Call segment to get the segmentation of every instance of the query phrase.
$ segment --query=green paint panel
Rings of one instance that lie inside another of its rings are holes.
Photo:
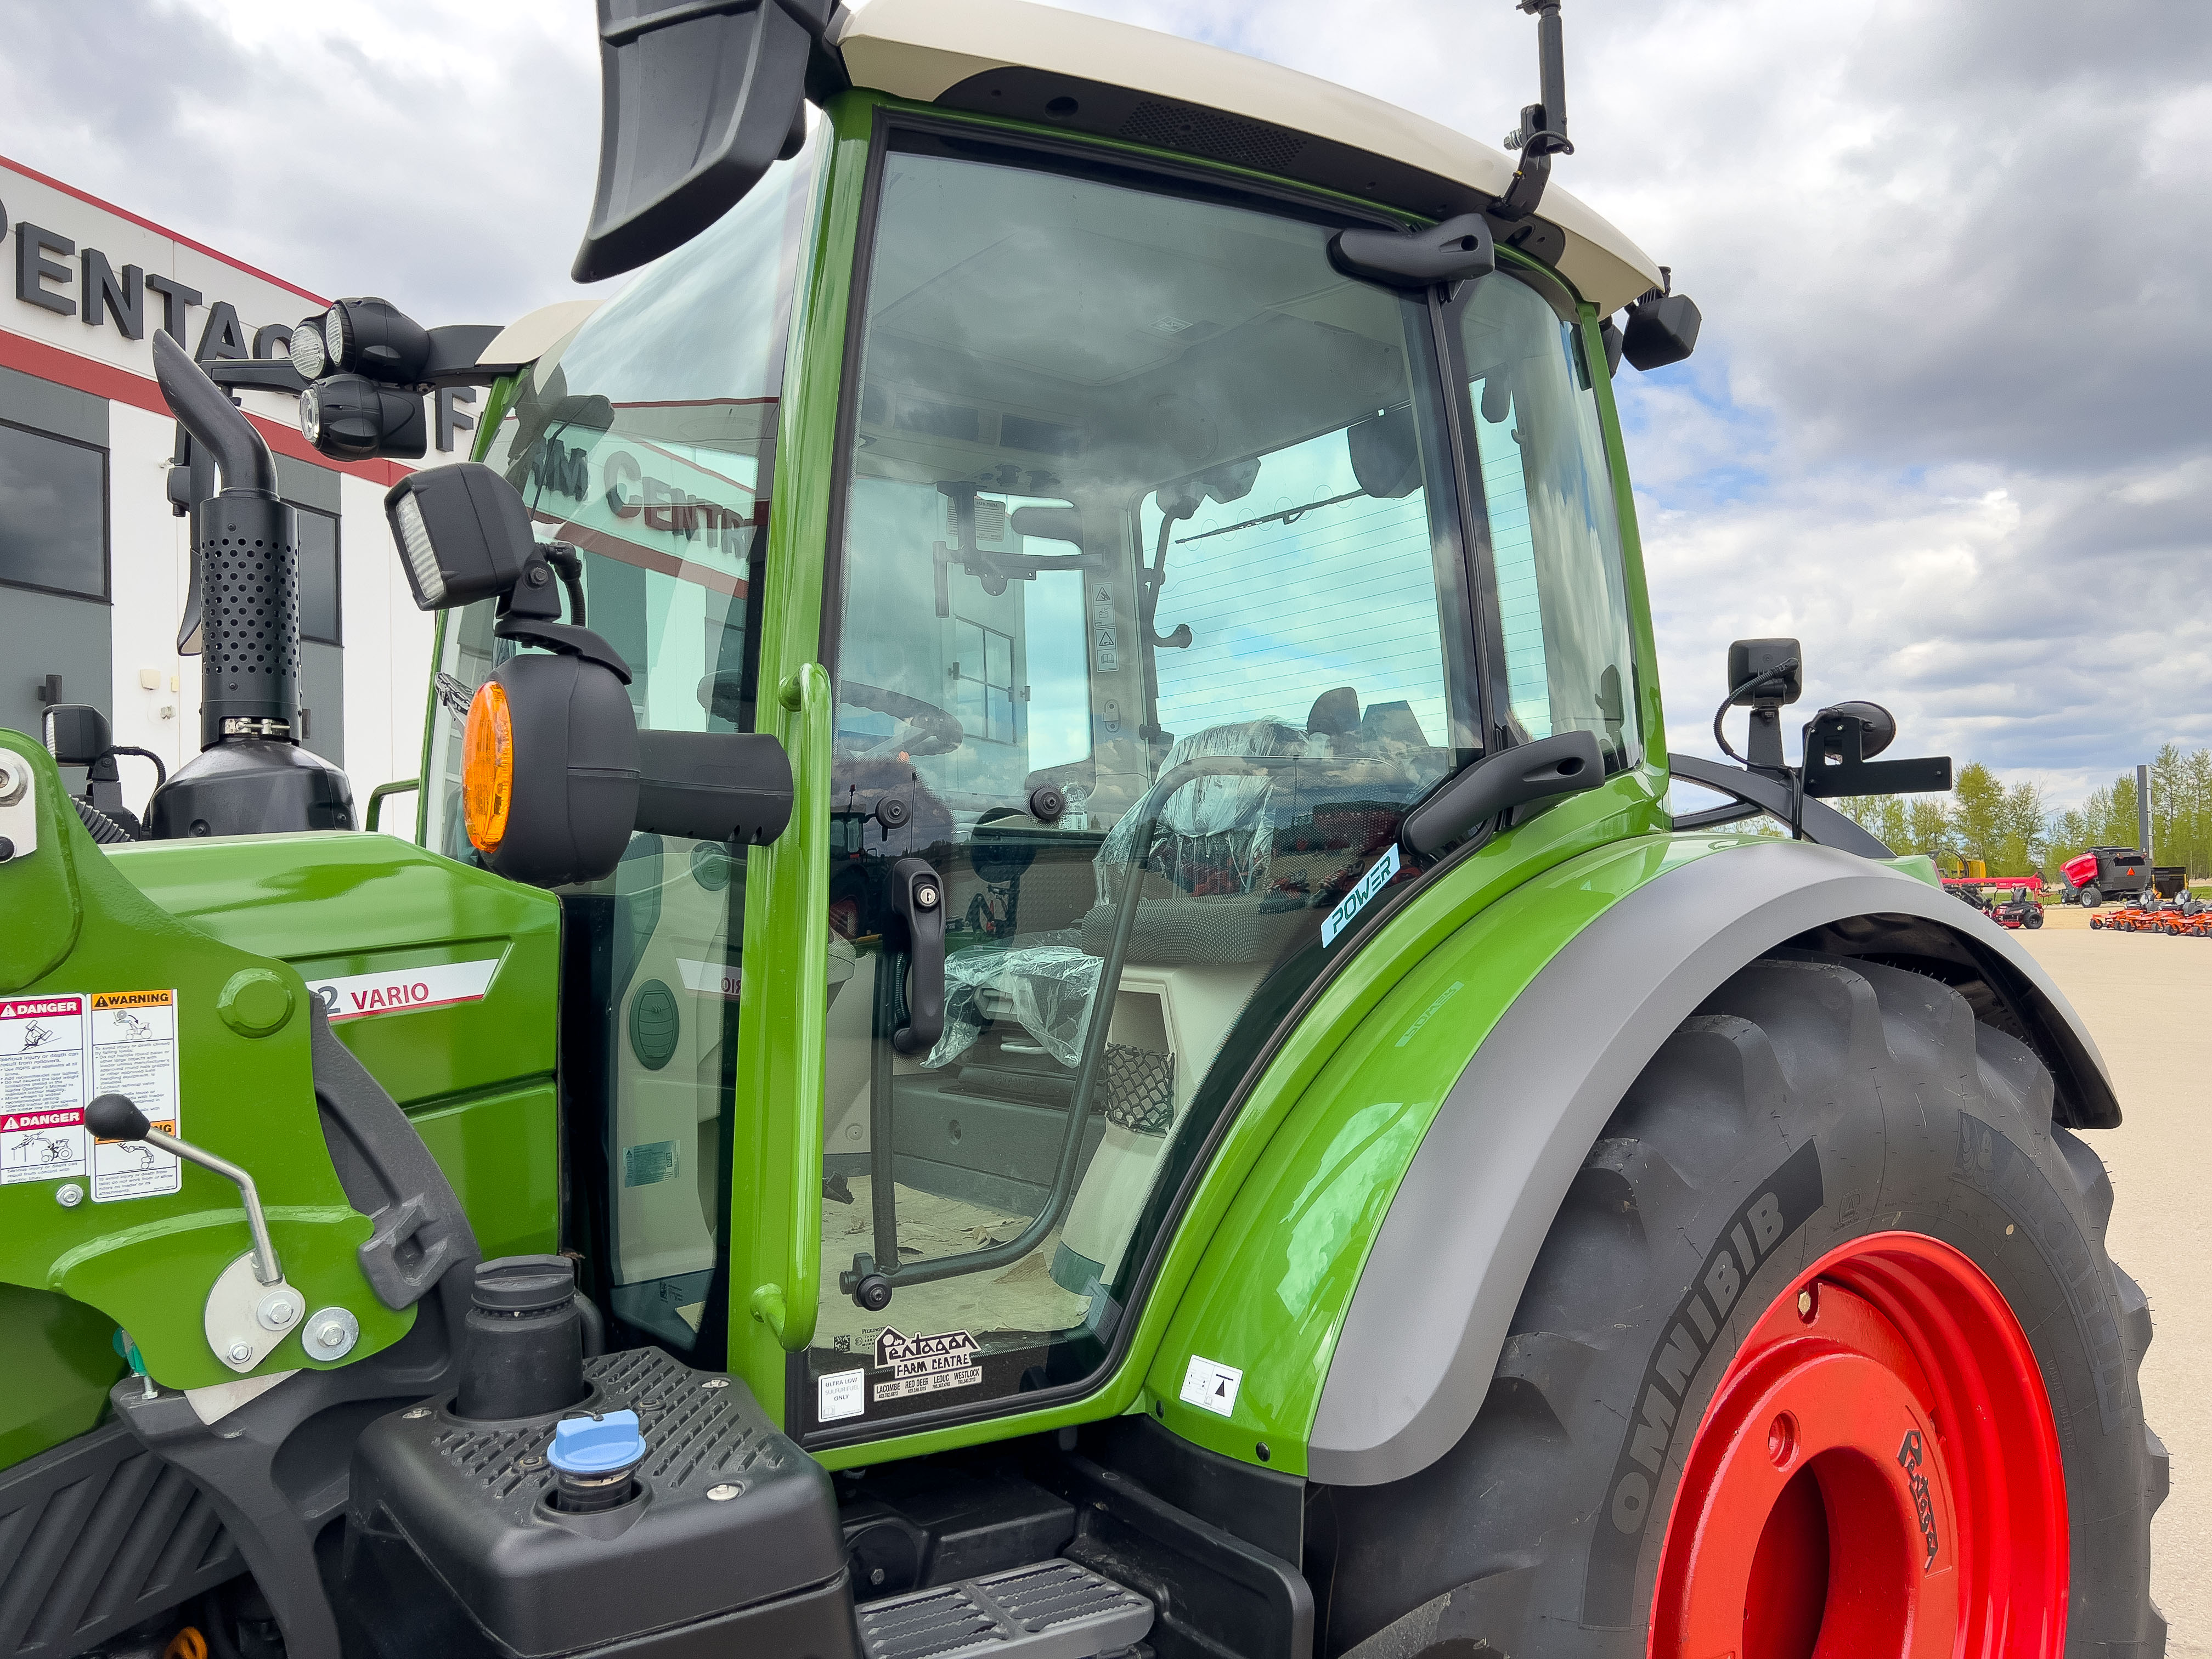
[[[59,1295],[11,1284],[0,1284],[0,1332],[5,1332],[9,1352],[5,1389],[0,1389],[0,1469],[4,1469],[95,1427],[106,1407],[108,1389],[128,1370],[112,1344],[116,1322],[100,1311]]]
[[[560,921],[557,898],[383,835],[333,832],[140,843],[110,853],[113,866],[163,909],[238,947],[289,962],[307,978],[404,975],[408,969],[489,961],[499,964],[482,1000],[337,1019],[332,1029],[401,1105],[413,1109],[452,1097],[551,1075],[555,1064]]]
[[[559,1177],[556,1093],[550,1082],[530,1088],[415,1113],[410,1121],[459,1194],[484,1257],[553,1253],[559,1248],[556,1201]]]
[[[1613,842],[1544,871],[1463,924],[1397,983],[1347,1035],[1305,1088],[1217,1230],[1147,1378],[1168,1427],[1198,1443],[1255,1462],[1256,1443],[1268,1443],[1271,1468],[1304,1474],[1306,1441],[1345,1310],[1408,1162],[1480,1042],[1558,950],[1618,900],[1669,869],[1738,843],[1737,838],[1649,836]],[[1229,1418],[1182,1402],[1179,1386],[1194,1353],[1242,1370],[1244,1377]]]
[[[325,1146],[312,1085],[306,986],[292,968],[216,939],[149,902],[82,830],[44,748],[19,733],[0,731],[0,746],[30,763],[38,794],[38,848],[0,865],[0,916],[37,918],[37,930],[0,929],[0,991],[18,994],[173,990],[179,1047],[178,1132],[186,1139],[246,1167],[255,1176],[287,1277],[312,1308],[340,1304],[355,1312],[362,1330],[355,1358],[380,1351],[411,1328],[413,1312],[386,1310],[359,1273],[356,1253],[372,1224],[349,1206]],[[235,1188],[211,1172],[185,1163],[175,1192],[67,1206],[56,1202],[61,1182],[44,1179],[0,1185],[0,1281],[62,1294],[130,1330],[157,1381],[186,1389],[234,1380],[209,1348],[202,1323],[207,1291],[221,1271],[250,1248],[251,1237]],[[278,1029],[261,1037],[244,1035],[221,1018],[217,1003],[235,975],[254,969],[276,974],[291,994],[293,1012]],[[278,1344],[258,1369],[268,1373],[310,1364],[294,1334]],[[51,940],[73,933],[73,947],[50,968]]]

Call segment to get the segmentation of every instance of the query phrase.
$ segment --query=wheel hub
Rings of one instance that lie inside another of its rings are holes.
[[[1954,1653],[2056,1659],[2063,1646],[2068,1579],[2066,1498],[2055,1427],[2031,1347],[2002,1293],[1963,1253],[1925,1236],[1893,1231],[1861,1238],[1821,1258],[1762,1313],[1721,1381],[1689,1447],[1662,1551],[1650,1637],[1654,1659],[1929,1659]]]

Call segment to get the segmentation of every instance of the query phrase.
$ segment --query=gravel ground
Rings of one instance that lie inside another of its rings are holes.
[[[2208,1216],[2205,1104],[2212,1052],[2212,939],[2090,931],[2082,910],[2053,907],[2042,930],[2016,935],[2045,966],[2087,1021],[2115,1078],[2126,1120],[2119,1129],[2087,1136],[2111,1170],[2117,1196],[2109,1238],[2112,1254],[2142,1285],[2153,1308],[2155,1337],[2141,1373],[2148,1415],[2172,1454],[2172,1493],[2154,1522],[2154,1595],[2170,1623],[2169,1659],[2212,1659],[2212,1421],[2201,1379],[2212,1371],[2212,1218]]]

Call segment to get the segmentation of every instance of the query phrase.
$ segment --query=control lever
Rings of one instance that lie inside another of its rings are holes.
[[[245,1170],[221,1158],[153,1127],[143,1114],[127,1096],[106,1093],[94,1099],[86,1109],[85,1121],[96,1135],[104,1139],[143,1142],[216,1173],[238,1185],[253,1240],[254,1276],[262,1285],[273,1285],[282,1283],[283,1276],[252,1177]]]
[[[137,1104],[125,1095],[109,1093],[96,1097],[86,1107],[85,1123],[100,1139],[143,1143],[204,1167],[238,1186],[253,1242],[252,1250],[234,1261],[218,1275],[209,1294],[203,1324],[210,1348],[227,1367],[241,1374],[254,1369],[301,1322],[307,1306],[300,1292],[286,1283],[254,1182],[245,1169],[154,1127]],[[325,1338],[310,1350],[318,1358],[336,1359],[354,1346],[351,1336]],[[336,1329],[351,1317],[334,1308],[317,1316],[318,1328]]]
[[[909,958],[908,995],[908,1022],[892,1033],[891,1042],[898,1053],[909,1056],[929,1053],[943,1033],[945,1000],[945,884],[926,860],[910,857],[896,860],[890,872],[890,903],[905,924]]]

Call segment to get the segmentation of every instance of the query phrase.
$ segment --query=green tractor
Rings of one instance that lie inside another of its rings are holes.
[[[388,500],[402,572],[441,631],[413,836],[350,830],[345,781],[291,752],[287,514],[250,428],[178,351],[162,381],[200,446],[210,747],[134,831],[71,795],[58,762],[99,766],[94,735],[0,738],[0,1656],[814,1656],[817,1658],[2155,1655],[2148,1532],[2167,1472],[2137,1391],[2148,1308],[2103,1245],[2112,1189],[2084,1136],[2121,1118],[2089,1035],[2033,958],[1825,801],[1948,781],[1946,761],[1874,761],[1895,725],[1871,703],[1821,709],[1789,763],[1780,724],[1802,677],[1794,641],[1741,641],[1724,690],[1751,727],[1742,767],[1669,757],[1613,374],[1686,357],[1698,315],[1643,252],[1547,179],[1568,146],[1556,0],[1536,0],[1543,88],[1505,155],[1386,105],[1257,61],[1016,0],[759,0],[653,9],[600,0],[605,138],[580,279],[650,265],[621,295],[493,329],[422,330],[380,301],[344,301],[294,337],[308,435],[334,454],[420,453],[421,392],[475,377],[491,387],[475,460],[410,475]],[[1676,813],[1669,783],[1723,799]]]

